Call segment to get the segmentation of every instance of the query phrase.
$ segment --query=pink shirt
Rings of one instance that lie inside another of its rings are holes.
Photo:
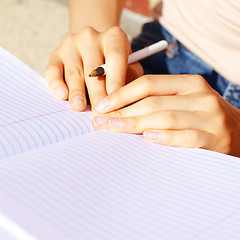
[[[162,0],[163,3],[162,14],[160,21],[163,26],[185,46],[203,60],[211,66],[219,73],[232,82],[240,85],[240,0]]]

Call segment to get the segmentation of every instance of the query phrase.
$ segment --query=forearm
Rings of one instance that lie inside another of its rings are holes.
[[[125,0],[69,0],[69,15],[70,19],[69,24],[69,31],[72,33],[76,33],[86,26],[90,26],[94,28],[98,31],[104,31],[109,28],[113,26],[118,26],[120,21],[121,12],[125,4]]]

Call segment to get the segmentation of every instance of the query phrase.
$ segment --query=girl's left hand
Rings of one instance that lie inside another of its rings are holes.
[[[93,119],[93,124],[96,129],[100,129],[107,128],[112,131],[132,133],[143,133],[144,138],[149,141],[171,146],[188,147],[198,147],[233,155],[240,156],[240,143],[239,139],[240,133],[240,110],[234,107],[220,96],[218,93],[209,86],[205,79],[198,75],[145,75],[114,92],[95,105],[95,110],[100,114]]]

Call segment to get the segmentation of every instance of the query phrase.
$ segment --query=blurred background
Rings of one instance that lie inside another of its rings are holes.
[[[68,32],[68,0],[0,0],[0,47],[3,47],[28,65],[43,76],[48,61],[48,57],[52,50],[56,48]],[[150,9],[152,9],[158,0],[127,0],[121,21],[121,27],[126,31],[130,38],[136,36],[140,31],[142,24],[150,19]]]

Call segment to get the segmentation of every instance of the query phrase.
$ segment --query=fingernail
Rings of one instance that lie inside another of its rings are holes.
[[[145,131],[144,133],[144,137],[149,139],[156,140],[158,139],[158,133],[153,131]]]
[[[98,104],[95,105],[95,109],[98,113],[99,112],[103,111],[107,109],[109,105],[109,101],[107,97],[105,97],[105,98],[101,100]]]
[[[159,142],[160,142],[162,141],[164,137],[163,134],[159,133],[161,132],[153,131],[145,131],[143,135],[145,139],[146,138],[151,140],[155,140]]]
[[[56,92],[59,98],[61,99],[65,99],[67,95],[67,90],[65,88],[61,87],[60,86],[57,90],[57,92]]]
[[[125,125],[123,120],[121,119],[110,119],[109,122],[110,128],[112,128],[119,129],[124,127]]]
[[[79,96],[75,96],[72,100],[72,106],[74,110],[79,110],[79,111],[83,109],[84,104],[84,100],[83,97]]]
[[[79,104],[83,104],[84,102],[84,101],[83,97],[79,96],[75,96],[72,101],[73,104],[75,105]]]
[[[96,116],[93,120],[93,124],[97,127],[101,127],[107,124],[108,123],[108,119],[109,119],[107,115],[103,116]]]

